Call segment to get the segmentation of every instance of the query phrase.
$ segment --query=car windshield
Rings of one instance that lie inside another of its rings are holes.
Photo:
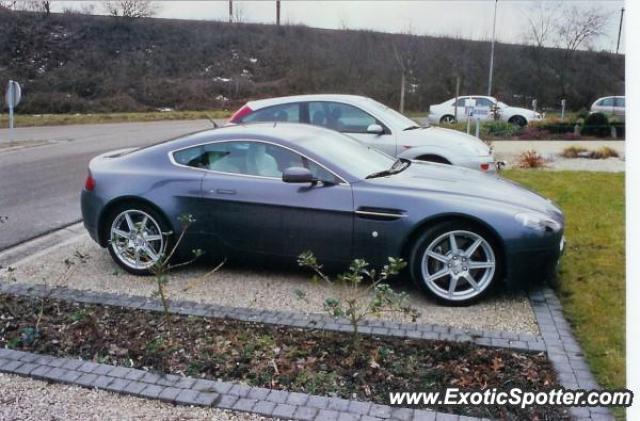
[[[306,149],[321,157],[327,162],[335,165],[348,171],[358,178],[362,179],[371,174],[388,169],[393,165],[396,160],[392,157],[376,149],[369,147],[362,143],[345,135],[336,134],[327,134],[316,141],[304,143]]]
[[[383,113],[386,120],[390,120],[395,125],[405,130],[415,129],[423,127],[428,127],[428,123],[425,122],[422,126],[415,121],[398,112],[387,106],[372,99],[371,98],[371,103],[382,113]]]

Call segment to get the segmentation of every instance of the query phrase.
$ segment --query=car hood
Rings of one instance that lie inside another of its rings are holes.
[[[491,154],[490,148],[478,138],[456,130],[430,126],[418,129],[404,131],[400,132],[398,139],[399,144],[414,146],[432,145],[450,148],[455,147],[463,151],[465,155],[475,155],[487,156]]]
[[[550,200],[514,182],[494,175],[490,175],[474,170],[448,165],[414,161],[410,167],[403,172],[387,177],[370,179],[366,182],[397,188],[462,196],[484,200],[494,201],[501,206],[506,205],[518,210],[530,210],[546,214],[556,220],[563,221],[562,211]]]

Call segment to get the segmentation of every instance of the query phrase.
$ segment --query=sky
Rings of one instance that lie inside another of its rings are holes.
[[[282,1],[281,3],[281,19],[283,23],[298,24],[314,27],[333,29],[368,29],[387,32],[409,32],[421,35],[448,36],[480,40],[491,39],[494,0],[352,1]],[[625,2],[620,0],[597,1],[567,0],[563,1],[545,0],[499,0],[497,4],[496,37],[498,41],[513,43],[524,43],[528,25],[528,15],[536,2],[543,1],[548,6],[567,4],[583,8],[596,7],[610,16],[604,35],[593,45],[593,49],[614,51],[616,47],[620,12]],[[186,19],[228,20],[228,0],[214,1],[157,1],[159,17]],[[233,0],[234,8],[244,22],[275,23],[275,0]],[[81,2],[54,1],[54,10],[58,11],[70,3],[77,7]],[[100,13],[104,10],[101,2],[96,2],[95,12]],[[619,52],[624,52],[624,29]]]

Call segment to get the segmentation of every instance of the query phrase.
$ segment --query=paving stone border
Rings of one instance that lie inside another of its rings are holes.
[[[601,389],[594,377],[584,357],[584,353],[572,333],[570,325],[563,316],[561,303],[551,288],[545,288],[529,292],[529,298],[536,317],[549,360],[550,360],[557,375],[558,381],[565,389],[583,389],[588,390]],[[580,407],[573,407],[568,410],[574,419],[581,420],[615,420],[609,408],[601,407],[594,408]]]
[[[502,331],[461,329],[442,325],[413,323],[405,323],[372,319],[363,321],[358,329],[360,333],[368,335],[401,337],[414,339],[441,340],[460,342],[472,342],[478,345],[505,348],[519,351],[542,352],[546,351],[546,346],[541,336]],[[294,327],[320,329],[341,332],[352,332],[352,327],[347,319],[336,319],[327,315],[245,308],[240,308],[186,301],[170,300],[169,307],[172,313],[187,315],[234,319],[243,321],[282,325]],[[49,297],[55,299],[93,304],[99,304],[157,311],[164,311],[159,300],[145,297],[72,289],[64,287],[49,287],[43,284],[32,285],[21,283],[0,281],[0,292],[26,296]]]
[[[0,371],[93,387],[181,404],[198,405],[213,405],[220,408],[252,412],[268,416],[306,420],[317,420],[436,419],[469,420],[474,418],[448,414],[379,405],[369,403],[243,386],[237,384],[187,378],[170,375],[163,376],[132,369],[58,358],[26,353],[12,354],[19,351],[0,350]],[[470,341],[478,345],[499,347],[521,351],[546,352],[558,376],[558,382],[566,389],[601,389],[592,374],[581,349],[563,315],[560,301],[549,287],[529,292],[529,298],[542,336],[485,330],[468,330],[438,325],[367,320],[358,328],[361,333],[370,335],[465,342]],[[233,319],[244,321],[345,332],[352,331],[347,319],[335,319],[325,315],[231,307],[187,301],[170,300],[170,311],[177,314]],[[49,287],[43,284],[34,285],[0,281],[0,292],[25,296],[48,297],[61,300],[157,311],[162,311],[163,307],[158,300],[145,297],[71,289],[64,287]],[[609,408],[572,407],[569,411],[572,417],[578,420],[614,420]],[[73,365],[79,362],[87,367],[100,366],[101,373],[83,372]],[[209,385],[209,390],[195,388],[196,383]],[[362,410],[366,407],[376,408],[376,415]],[[42,360],[45,367],[38,367],[34,360]],[[320,401],[333,403],[320,408]],[[60,367],[58,362],[46,363],[55,360],[65,360]],[[9,358],[5,355],[20,355],[20,358]],[[179,383],[181,388],[170,382],[167,378]],[[61,368],[52,372],[46,367]],[[315,406],[304,406],[311,402],[316,402]]]
[[[136,369],[97,363],[76,359],[55,357],[7,349],[0,349],[0,372],[26,376],[37,379],[94,388],[151,399],[157,399],[171,404],[201,406],[209,406],[243,412],[249,412],[269,417],[307,421],[377,421],[381,420],[414,421],[435,421],[439,420],[466,421],[481,420],[477,418],[436,412],[431,410],[402,408],[359,401],[247,386],[239,384],[166,374],[159,374]]]

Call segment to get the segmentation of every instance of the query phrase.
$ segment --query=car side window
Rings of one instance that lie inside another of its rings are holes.
[[[601,106],[605,106],[609,107],[614,105],[614,99],[612,98],[605,98],[601,100],[600,101],[598,105]]]
[[[494,102],[490,100],[487,98],[476,98],[476,106],[482,107],[486,107],[490,108],[494,106],[495,106]]]
[[[457,102],[457,106],[459,107],[463,107],[465,106],[465,102],[467,98],[458,98]],[[454,105],[455,107],[455,104]]]
[[[245,116],[241,121],[242,123],[261,122],[281,121],[288,122],[301,122],[300,113],[300,103],[294,103],[292,104],[285,104],[272,106],[257,110],[256,111]]]
[[[235,141],[233,142],[219,142],[178,151],[173,154],[176,163],[197,168],[202,168],[214,171],[226,173],[275,178],[281,178],[284,170],[290,167],[301,167],[308,168],[317,180],[339,183],[337,177],[314,162],[288,149],[266,143],[245,141],[247,142]]]
[[[367,133],[367,128],[373,124],[379,124],[375,118],[366,112],[356,107],[346,104],[334,102],[323,101],[309,102],[309,111],[310,123],[317,126],[326,127],[338,131],[348,133]]]
[[[620,98],[615,98],[615,106],[618,107],[625,107],[625,98],[623,97],[618,97]]]

